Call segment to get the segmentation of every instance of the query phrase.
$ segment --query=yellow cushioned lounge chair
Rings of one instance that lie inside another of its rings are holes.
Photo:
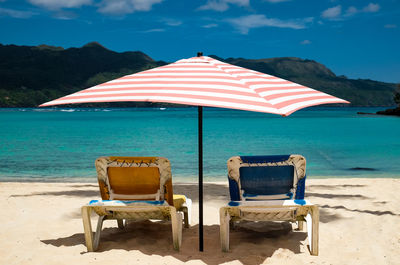
[[[151,219],[158,220],[171,220],[174,249],[179,250],[181,245],[182,229],[182,219],[184,219],[185,227],[189,227],[190,223],[191,209],[191,200],[183,195],[173,195],[172,180],[170,163],[168,159],[159,157],[99,157],[95,163],[98,176],[98,181],[102,200],[93,200],[89,204],[82,207],[82,214],[86,244],[88,251],[95,251],[98,247],[103,220],[113,219],[117,221],[119,228],[123,228],[125,220],[147,220]],[[90,218],[92,210],[99,215],[96,233],[93,238],[92,228]]]

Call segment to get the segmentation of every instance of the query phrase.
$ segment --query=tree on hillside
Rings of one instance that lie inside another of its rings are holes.
[[[398,106],[400,109],[400,83],[398,84],[397,85],[397,89],[395,91],[394,100],[395,102]]]

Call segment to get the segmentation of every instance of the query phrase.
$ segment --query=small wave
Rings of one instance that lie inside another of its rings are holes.
[[[73,109],[62,109],[59,111],[64,112],[74,112],[77,110]]]
[[[36,109],[32,109],[32,111],[37,112],[51,112],[58,111],[57,109],[51,108],[34,108]]]
[[[103,112],[109,112],[113,110],[109,109],[104,109],[100,108],[96,108],[92,110],[89,109],[85,111]]]
[[[158,108],[161,110],[166,110],[166,108]]]

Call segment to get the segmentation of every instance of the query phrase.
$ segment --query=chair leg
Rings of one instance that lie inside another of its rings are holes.
[[[188,198],[186,198],[186,208],[184,212],[184,218],[185,228],[189,228],[191,223],[192,206],[192,200]]]
[[[319,245],[319,210],[318,206],[315,205],[311,207],[312,225],[312,237],[311,254],[316,256],[318,255]]]
[[[311,255],[313,255],[317,256],[318,254],[319,233],[319,211],[318,206],[313,205],[310,209],[310,211],[305,218],[306,219],[307,227],[308,239],[309,243],[309,247]]]
[[[92,208],[88,206],[83,206],[81,209],[82,218],[84,230],[85,239],[87,250],[88,252],[92,252],[94,251],[93,242],[93,235],[91,221],[90,215],[92,210]]]
[[[182,230],[183,214],[178,212],[177,213],[177,218],[178,226],[177,231],[178,229],[178,239],[179,249],[177,250],[180,250],[182,243]]]
[[[182,243],[182,226],[183,216],[181,212],[176,212],[175,208],[171,206],[170,211],[171,223],[172,229],[173,245],[175,250],[179,251]]]
[[[188,221],[189,223],[188,218],[188,209],[186,207],[182,207],[180,210],[181,213],[182,211],[183,215],[183,220],[184,226],[185,228],[189,228],[190,227]]]
[[[230,220],[231,218],[226,208],[225,207],[221,207],[223,208],[220,208],[220,237],[221,247],[223,252],[228,252],[229,250],[229,232]]]
[[[298,226],[298,230],[300,231],[303,231],[304,227],[304,221],[297,221]]]
[[[229,228],[230,230],[234,230],[235,228],[235,223],[231,218],[229,221]]]
[[[124,229],[126,223],[124,219],[117,219],[118,228],[123,229]]]
[[[93,247],[93,251],[96,251],[98,248],[102,228],[103,222],[106,218],[106,216],[99,216],[96,232],[94,238]]]

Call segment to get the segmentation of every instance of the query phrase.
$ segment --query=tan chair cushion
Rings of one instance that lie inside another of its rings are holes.
[[[114,193],[119,194],[129,195],[136,194],[154,194],[159,190],[160,184],[159,170],[155,167],[110,167],[108,169],[107,168],[110,186],[114,192]]]

